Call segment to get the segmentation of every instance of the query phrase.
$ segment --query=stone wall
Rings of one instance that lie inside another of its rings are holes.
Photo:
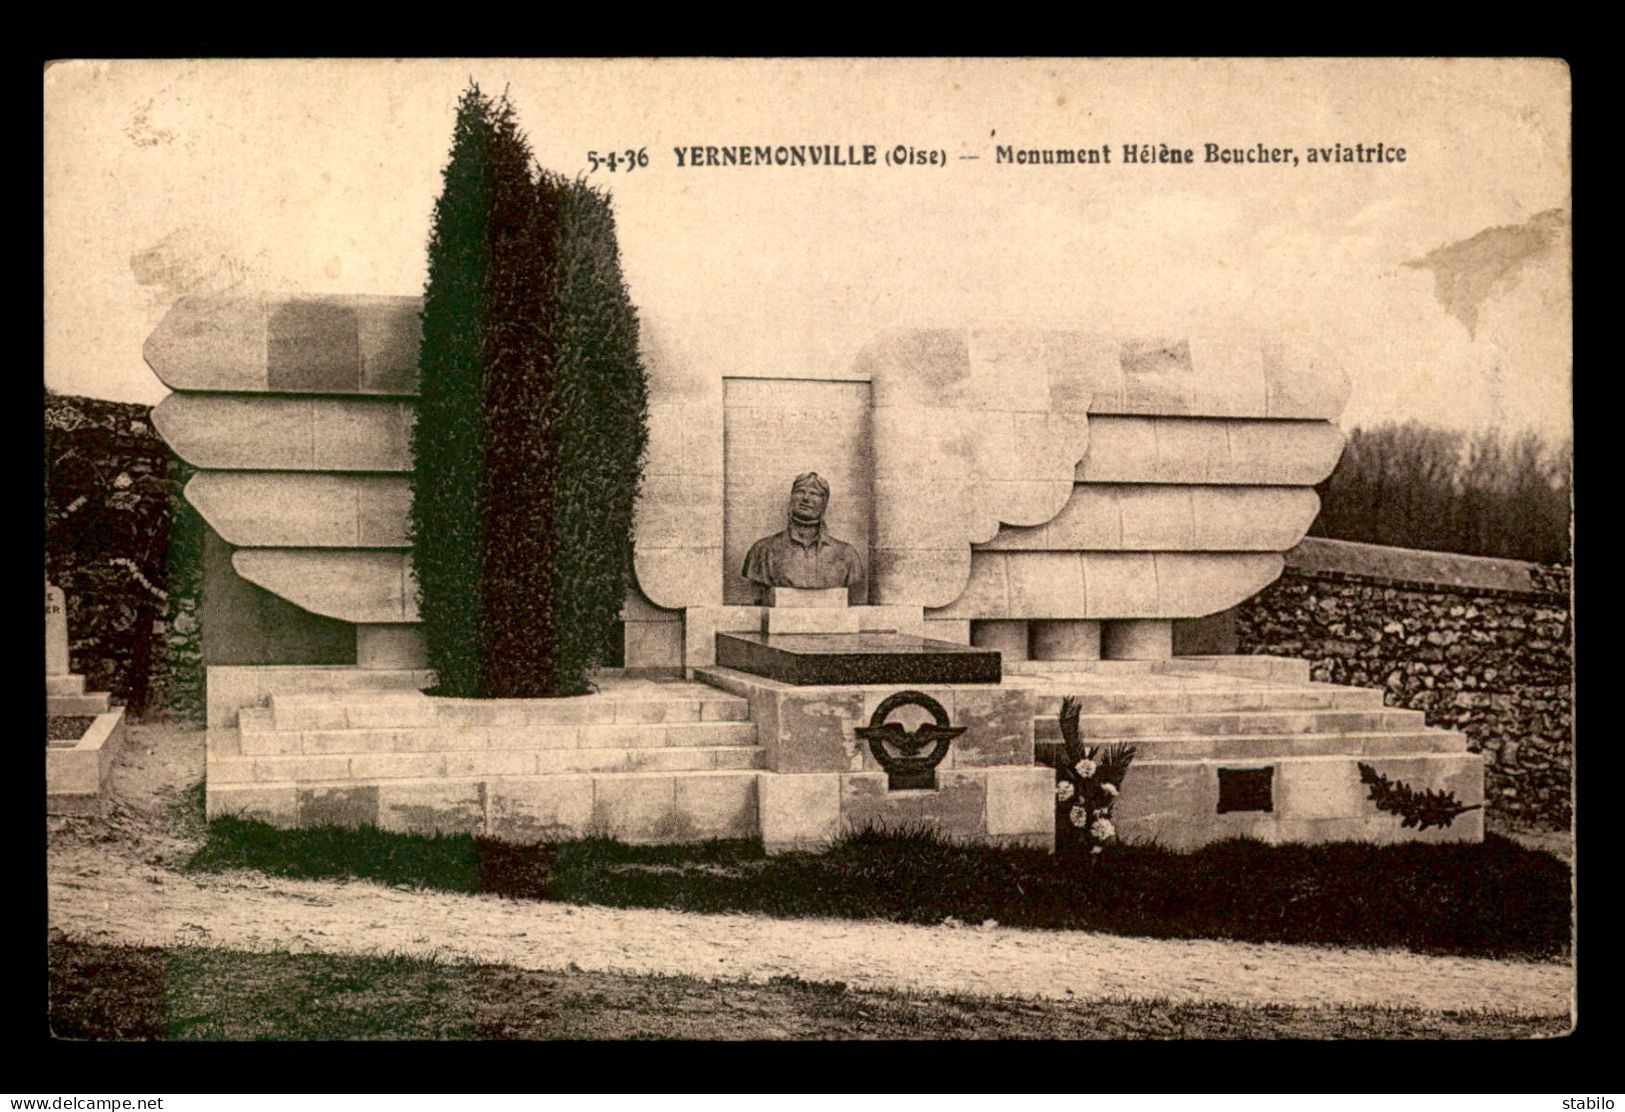
[[[1384,689],[1387,705],[1424,711],[1428,725],[1464,731],[1471,748],[1486,754],[1486,800],[1491,811],[1516,824],[1567,827],[1571,820],[1573,662],[1571,647],[1572,612],[1568,568],[1309,538],[1288,554],[1286,571],[1277,582],[1232,612],[1236,652],[1291,656],[1309,660],[1314,680]]]
[[[66,596],[71,671],[85,675],[87,690],[104,691],[137,714],[167,713],[201,722],[204,711],[204,682],[200,620],[202,523],[180,494],[191,469],[175,458],[153,427],[148,406],[49,394],[45,398],[45,497],[46,575]]]

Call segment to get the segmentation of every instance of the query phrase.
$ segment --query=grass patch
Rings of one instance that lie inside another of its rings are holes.
[[[50,1012],[53,1033],[65,1039],[205,1041],[375,1039],[887,1039],[1348,1038],[1505,1039],[1555,1036],[1569,1030],[1568,1016],[1526,1017],[1480,1012],[1433,1012],[1392,1008],[1306,1008],[1126,1000],[1055,1002],[875,991],[784,976],[763,984],[669,976],[527,971],[497,965],[449,964],[420,958],[250,952],[194,947],[156,948],[91,944],[57,935],[49,944]]]
[[[182,838],[195,841],[205,840],[209,833],[206,815],[206,780],[200,779],[183,788],[164,788],[164,793],[170,828]]]
[[[1047,929],[1083,929],[1155,938],[1202,938],[1410,949],[1422,953],[1537,959],[1564,956],[1570,945],[1571,873],[1559,859],[1490,834],[1482,844],[1376,846],[1363,843],[1273,846],[1237,839],[1183,854],[1146,846],[1116,846],[1100,857],[946,843],[927,832],[863,832],[843,838],[825,853],[766,856],[756,842],[714,842],[695,845],[630,846],[604,838],[525,847],[471,836],[414,836],[366,828],[282,829],[224,817],[209,824],[207,840],[186,867],[201,870],[247,868],[290,878],[365,878],[389,884],[618,907],[656,907],[698,912],[753,912],[782,917],[874,918],[913,923],[996,920],[1003,925]]]

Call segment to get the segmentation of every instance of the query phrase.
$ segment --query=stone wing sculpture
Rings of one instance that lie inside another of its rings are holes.
[[[966,328],[892,331],[863,346],[844,381],[868,385],[862,420],[870,490],[842,490],[869,523],[870,604],[922,607],[929,627],[972,621],[1157,620],[1197,617],[1231,607],[1271,582],[1319,509],[1313,485],[1330,474],[1343,445],[1336,425],[1349,385],[1334,363],[1286,339],[1243,335],[1132,343],[1076,331]],[[155,425],[181,457],[200,469],[186,496],[232,550],[234,573],[314,613],[395,635],[418,620],[406,532],[419,325],[416,297],[288,297],[178,300],[145,346],[146,360],[174,393],[155,409]],[[723,605],[725,517],[731,512],[724,451],[724,372],[680,366],[651,360],[650,444],[636,535],[637,592],[627,601],[629,664],[634,626],[675,623],[687,608]],[[681,633],[654,653],[656,663],[682,664]],[[770,399],[778,386],[758,373],[752,388]]]

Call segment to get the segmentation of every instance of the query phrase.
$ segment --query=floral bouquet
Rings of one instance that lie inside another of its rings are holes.
[[[1136,750],[1130,745],[1085,746],[1078,727],[1082,704],[1075,695],[1063,698],[1059,721],[1065,751],[1057,763],[1056,797],[1058,812],[1074,827],[1078,828],[1092,855],[1099,855],[1106,844],[1117,837],[1111,813]]]

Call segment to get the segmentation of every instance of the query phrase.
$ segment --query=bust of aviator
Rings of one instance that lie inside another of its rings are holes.
[[[859,605],[866,601],[864,565],[854,546],[831,536],[823,522],[830,491],[828,482],[812,471],[796,477],[792,485],[787,529],[754,542],[747,555],[741,574],[756,587],[757,603],[765,603],[769,587],[789,587],[807,589],[848,588],[850,601]]]

